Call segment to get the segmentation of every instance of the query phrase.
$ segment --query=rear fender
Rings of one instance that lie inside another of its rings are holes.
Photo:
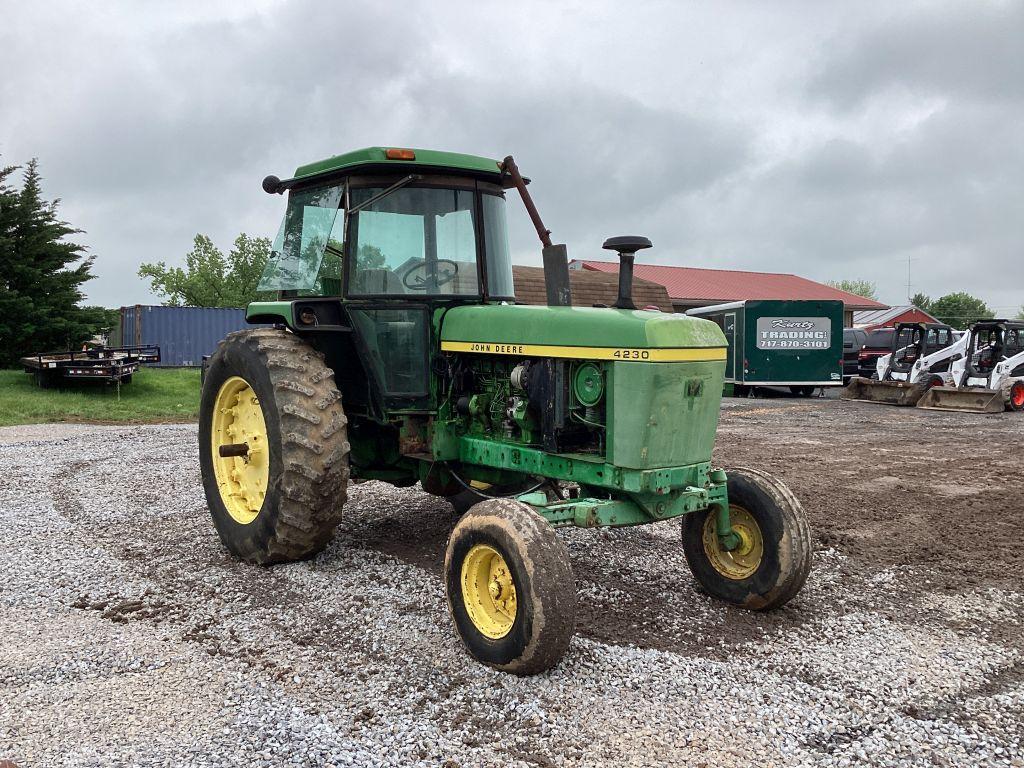
[[[324,298],[310,297],[286,301],[254,302],[248,305],[246,312],[246,322],[253,324],[280,324],[297,333],[348,332],[352,331],[340,300],[336,298]]]

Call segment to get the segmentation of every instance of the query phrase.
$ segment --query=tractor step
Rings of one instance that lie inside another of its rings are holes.
[[[854,377],[840,395],[841,399],[870,402],[908,407],[916,405],[927,391],[926,385],[917,383],[911,384],[901,381],[883,381]]]
[[[952,411],[972,413],[1000,413],[1004,411],[1005,405],[1005,399],[1002,392],[990,389],[978,388],[932,387],[918,403],[917,407],[927,409]]]

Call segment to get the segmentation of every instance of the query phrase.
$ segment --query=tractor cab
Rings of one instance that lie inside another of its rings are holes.
[[[287,207],[258,289],[294,296],[329,296],[358,301],[393,299],[401,301],[511,299],[514,293],[506,230],[504,190],[498,165],[482,158],[421,150],[388,150],[377,148],[362,150],[297,169],[295,177],[284,182],[272,176],[264,180],[264,190],[288,195]]]
[[[286,209],[257,290],[277,293],[277,301],[252,303],[247,310],[248,321],[284,324],[295,332],[310,333],[318,347],[331,358],[361,361],[361,366],[340,366],[339,377],[350,377],[350,408],[380,417],[392,409],[427,411],[432,406],[429,361],[437,340],[433,325],[438,312],[462,304],[513,301],[514,291],[505,216],[505,179],[499,162],[474,156],[426,150],[368,148],[298,168],[294,177],[283,181],[271,175],[263,180],[264,191],[287,195]]]

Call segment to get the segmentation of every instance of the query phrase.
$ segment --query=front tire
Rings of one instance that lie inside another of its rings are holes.
[[[782,606],[796,595],[804,585],[811,567],[812,545],[810,532],[802,506],[785,485],[767,473],[752,469],[738,468],[728,472],[727,487],[732,528],[740,536],[741,545],[731,552],[724,549],[718,539],[716,525],[717,512],[713,508],[685,515],[682,524],[684,552],[694,577],[703,589],[712,596],[731,604],[753,610],[765,611]]]
[[[263,565],[307,558],[319,552],[329,541],[342,513],[349,473],[346,419],[331,369],[324,364],[322,355],[294,334],[273,328],[229,333],[210,359],[202,390],[199,432],[200,467],[208,505],[219,536],[232,555]],[[221,455],[239,448],[246,448],[243,455]]]
[[[576,591],[567,549],[551,525],[526,504],[510,499],[490,499],[477,504],[464,515],[451,534],[445,556],[445,577],[449,607],[458,633],[469,654],[478,661],[515,675],[532,675],[555,666],[566,652],[575,627]]]

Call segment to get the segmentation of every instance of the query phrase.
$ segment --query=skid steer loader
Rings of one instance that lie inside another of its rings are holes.
[[[952,381],[949,385],[930,388],[918,403],[918,407],[931,409],[981,413],[998,413],[1004,411],[1024,411],[1024,321],[994,320],[976,323],[966,335],[968,339],[964,357],[953,364]]]
[[[291,179],[265,178],[264,191],[288,196],[283,222],[258,289],[277,292],[278,300],[249,304],[247,320],[273,326],[231,333],[211,357],[202,389],[199,452],[204,489],[215,527],[229,552],[262,565],[313,557],[326,546],[342,517],[349,479],[378,480],[451,498],[469,490],[478,500],[450,531],[443,574],[453,623],[466,649],[477,660],[515,674],[537,673],[558,663],[575,629],[576,587],[560,527],[628,526],[680,519],[683,554],[704,593],[753,611],[777,608],[798,594],[810,571],[812,542],[802,506],[782,482],[757,469],[719,469],[711,464],[726,362],[727,340],[717,325],[704,319],[636,310],[631,293],[635,252],[652,246],[643,236],[612,237],[603,244],[620,257],[618,300],[613,307],[572,306],[566,247],[552,243],[515,163],[447,152],[379,147],[359,150],[300,167]],[[506,189],[518,191],[542,242],[548,306],[516,305],[504,214]]]
[[[951,368],[957,359],[962,359],[968,344],[968,333],[956,338],[956,331],[949,325],[933,323],[898,323],[893,334],[892,351],[878,359],[876,378],[868,379],[861,377],[854,377],[841,394],[840,398],[902,406],[914,406],[930,388],[952,383]]]

